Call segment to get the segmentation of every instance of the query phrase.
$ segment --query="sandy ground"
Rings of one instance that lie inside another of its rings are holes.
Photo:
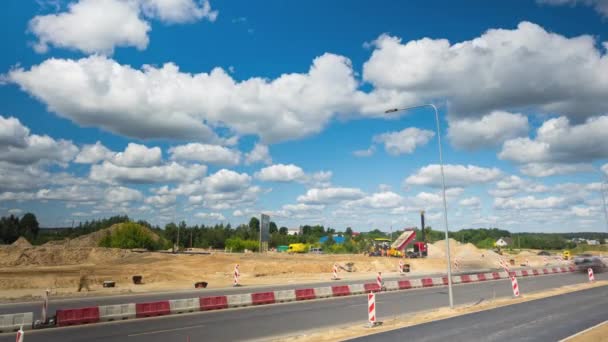
[[[565,340],[567,342],[586,342],[590,341],[601,342],[608,342],[608,321],[605,321],[604,323],[580,334],[572,337]]]
[[[328,255],[269,253],[264,255],[236,253],[232,254],[214,253],[210,255],[186,254],[137,253],[125,250],[91,247],[85,247],[81,240],[67,243],[32,247],[27,245],[0,247],[0,301],[6,301],[39,297],[44,289],[50,289],[53,296],[84,295],[76,292],[81,274],[87,274],[91,291],[85,295],[102,295],[124,293],[183,290],[193,288],[194,282],[205,281],[209,283],[209,288],[219,288],[232,286],[234,264],[240,264],[241,282],[245,286],[320,282],[330,280],[333,264],[354,263],[357,272],[340,271],[341,279],[374,279],[376,272],[396,273],[399,259],[386,257],[370,257],[352,254]],[[499,256],[491,251],[480,250],[470,244],[462,245],[452,240],[450,254],[459,261],[460,270],[498,267]],[[445,271],[445,240],[429,246],[429,257],[425,259],[405,259],[411,266],[411,275]],[[562,262],[552,257],[547,259],[538,256],[533,252],[523,252],[513,256],[502,256],[507,259],[513,258],[517,266],[527,263],[531,266],[541,266],[548,262],[555,266]],[[144,284],[134,285],[131,278],[135,275],[142,275]],[[116,288],[103,288],[101,285],[106,280],[116,281]]]
[[[468,305],[458,306],[453,309],[445,308],[429,311],[422,312],[412,315],[411,314],[401,317],[385,318],[379,317],[384,323],[380,326],[371,329],[366,327],[363,324],[336,327],[329,329],[319,330],[306,333],[301,333],[296,336],[281,336],[271,340],[274,341],[287,341],[291,342],[302,341],[341,341],[358,337],[429,322],[461,315],[519,303],[532,300],[539,299],[594,287],[607,285],[608,281],[599,281],[592,284],[588,283],[573,285],[545,291],[533,293],[515,299],[511,298],[500,298],[493,301],[474,306]],[[608,325],[605,325],[596,331],[590,331],[591,336],[601,336],[605,339],[574,339],[570,341],[606,341],[608,336]]]

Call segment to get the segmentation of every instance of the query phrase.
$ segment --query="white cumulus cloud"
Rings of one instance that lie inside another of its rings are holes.
[[[255,177],[260,180],[264,181],[275,182],[285,182],[302,181],[306,178],[306,174],[300,167],[293,164],[276,164],[264,168],[259,171],[255,173]]]
[[[250,152],[246,154],[245,161],[247,165],[253,164],[259,162],[266,164],[272,164],[272,158],[271,158],[268,146],[260,143],[256,143],[254,147]]]
[[[453,145],[459,148],[470,150],[476,150],[491,147],[499,146],[505,141],[514,138],[527,135],[529,129],[527,117],[521,114],[515,114],[502,111],[495,111],[478,119],[473,118],[453,119],[449,120],[449,128],[448,135]]]
[[[99,140],[95,144],[89,145],[84,145],[76,157],[74,161],[75,163],[90,164],[94,164],[98,162],[111,159],[116,153],[112,151],[105,147]]]
[[[444,168],[446,187],[463,187],[478,184],[487,183],[498,179],[502,174],[500,170],[496,168],[485,168],[472,165],[456,165],[446,164]],[[414,174],[406,178],[405,183],[411,185],[425,185],[439,188],[442,184],[441,179],[440,166],[436,164],[432,164],[421,168]]]
[[[416,148],[427,144],[431,138],[436,134],[431,131],[424,130],[413,127],[410,127],[398,132],[389,132],[374,136],[373,141],[377,143],[381,143],[385,145],[385,149],[390,155],[410,154],[414,152]]]
[[[241,152],[227,148],[223,146],[197,143],[189,143],[189,144],[173,147],[168,150],[171,155],[171,159],[176,160],[187,160],[220,165],[239,165],[241,158]]]
[[[302,195],[297,198],[298,202],[309,204],[331,204],[343,201],[350,200],[360,199],[365,195],[364,192],[357,188],[350,188],[337,187],[333,188],[325,188],[321,189],[317,188],[309,189],[305,195]]]

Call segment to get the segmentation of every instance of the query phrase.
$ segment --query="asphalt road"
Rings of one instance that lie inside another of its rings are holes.
[[[388,342],[409,340],[418,342],[453,341],[558,341],[596,325],[606,320],[608,316],[608,286],[591,289],[532,301],[429,323],[350,340],[354,342]]]
[[[151,302],[172,299],[177,299],[246,293],[316,287],[328,286],[344,284],[351,284],[367,282],[371,283],[375,282],[375,277],[367,279],[344,279],[342,280],[305,284],[267,285],[268,286],[245,286],[233,288],[201,289],[184,290],[169,292],[160,292],[119,295],[79,297],[75,298],[51,298],[49,302],[49,312],[53,313],[58,309],[80,308],[91,306],[131,303]],[[40,319],[42,302],[41,301],[31,302],[0,304],[0,314],[18,313],[25,312],[34,312],[35,319]],[[412,277],[395,275],[389,276],[385,276],[383,280],[412,279],[433,276],[438,276],[443,273],[436,273],[429,275],[417,275]],[[458,274],[486,272],[490,270],[478,270]],[[344,277],[344,272],[340,274]]]
[[[26,342],[107,341],[149,342],[186,341],[189,336],[191,341],[222,341],[261,340],[307,330],[347,324],[364,325],[367,319],[367,299],[364,295],[313,301],[295,302],[273,305],[187,314],[74,327],[32,331],[26,334]],[[447,287],[433,288],[381,293],[377,295],[377,315],[379,320],[397,315],[447,306]],[[509,279],[454,286],[455,304],[477,303],[497,297],[507,297],[512,295]],[[566,273],[546,276],[523,278],[519,280],[520,288],[523,294],[587,281],[586,274]],[[0,335],[0,342],[13,341],[15,335]],[[595,276],[599,280],[608,280],[608,272]]]

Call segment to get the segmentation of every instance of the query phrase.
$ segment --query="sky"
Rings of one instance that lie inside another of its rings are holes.
[[[608,231],[602,196],[608,172],[608,0],[438,1],[328,1],[146,0],[7,0],[0,12],[0,175],[0,216],[34,212],[43,227],[54,227],[121,214],[163,226],[168,222],[185,220],[189,224],[243,223],[265,212],[280,226],[323,224],[341,230],[351,226],[355,231],[399,229],[419,225],[419,212],[424,209],[428,224],[437,229],[445,228],[438,137],[442,144],[449,230],[493,226],[512,231],[551,232]],[[438,109],[440,131],[438,135],[433,106]],[[385,110],[424,106],[388,114]]]

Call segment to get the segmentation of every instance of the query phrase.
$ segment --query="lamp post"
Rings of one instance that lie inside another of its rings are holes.
[[[446,191],[444,171],[442,154],[441,135],[439,116],[437,108],[434,104],[429,103],[411,107],[390,109],[385,111],[386,114],[403,111],[407,111],[413,109],[425,107],[430,107],[434,110],[435,116],[437,135],[439,155],[439,159],[442,183],[443,206],[444,212],[445,235],[446,245],[447,270],[449,301],[450,308],[453,308],[453,302],[452,279],[451,272],[450,249],[448,233],[449,230],[448,225],[447,208]]]
[[[603,182],[601,182],[600,186],[600,190],[602,197],[603,206],[606,223],[607,233],[608,231],[608,212],[606,198],[605,194],[606,190],[604,189],[606,184],[607,186],[608,184],[608,177],[607,175],[607,180]]]

